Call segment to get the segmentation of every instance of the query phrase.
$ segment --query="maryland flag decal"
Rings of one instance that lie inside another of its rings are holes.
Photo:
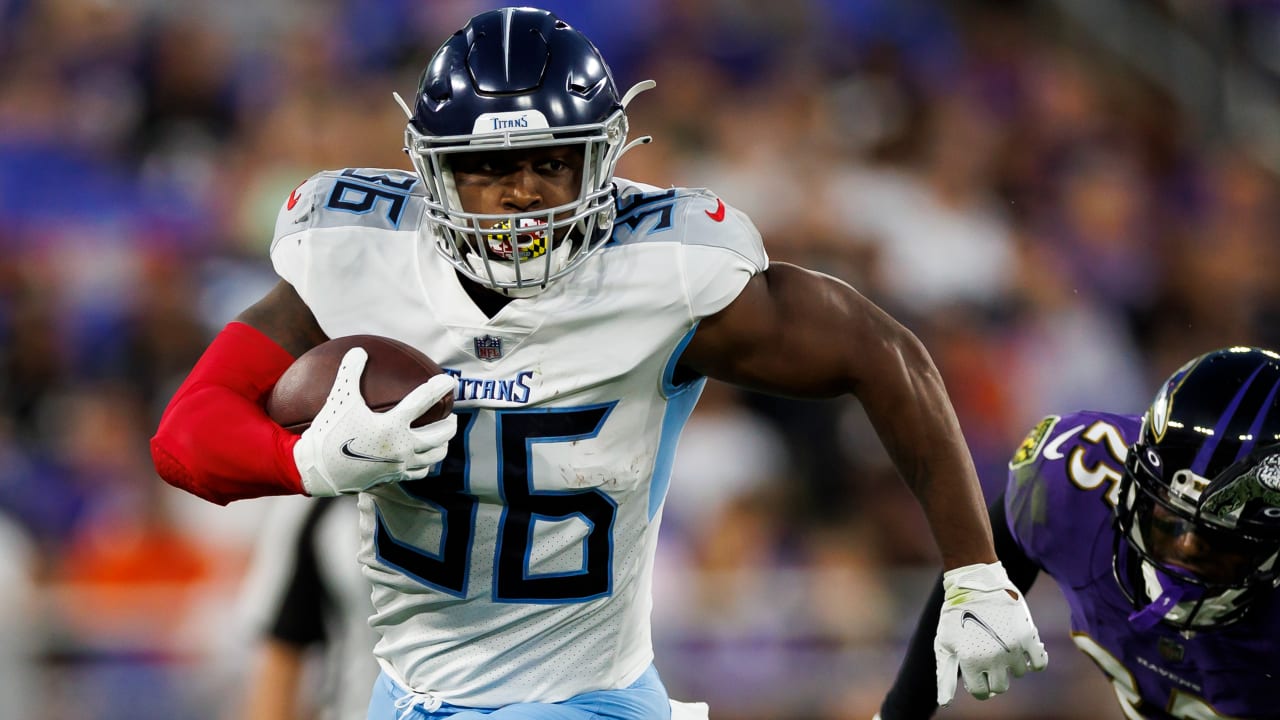
[[[490,251],[499,258],[509,260],[518,254],[518,258],[522,263],[543,256],[548,249],[546,226],[527,218],[521,218],[520,229],[530,229],[530,232],[517,232],[515,244],[512,244],[512,235],[508,232],[492,232],[496,231],[510,231],[511,225],[509,221],[504,220],[496,224],[485,236]]]

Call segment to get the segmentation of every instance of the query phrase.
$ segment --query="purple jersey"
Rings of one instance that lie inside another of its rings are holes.
[[[1280,718],[1280,605],[1272,596],[1239,622],[1216,631],[1183,633],[1161,624],[1148,630],[1138,630],[1127,620],[1133,609],[1113,575],[1112,558],[1116,530],[1111,523],[1127,447],[1139,436],[1140,416],[1085,412],[1060,417],[1051,415],[1036,426],[1012,458],[1005,500],[1009,529],[1024,552],[1057,581],[1070,607],[1073,641],[1110,676],[1126,717],[1189,720],[1221,718]]]

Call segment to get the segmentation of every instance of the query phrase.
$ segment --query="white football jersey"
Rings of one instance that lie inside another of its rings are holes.
[[[673,378],[676,362],[699,320],[726,307],[768,260],[754,224],[706,190],[651,187],[618,179],[618,215],[610,241],[571,273],[535,297],[513,300],[490,319],[469,299],[453,267],[437,252],[423,228],[424,207],[417,176],[403,171],[362,169],[319,173],[294,191],[279,218],[270,256],[279,275],[295,287],[329,337],[366,333],[388,336],[418,347],[457,378],[458,432],[439,471],[424,480],[376,488],[360,497],[363,565],[374,586],[372,624],[381,635],[375,653],[393,680],[461,706],[494,707],[517,702],[556,702],[589,691],[626,687],[653,662],[650,630],[651,584],[657,534],[677,439],[704,385]]]

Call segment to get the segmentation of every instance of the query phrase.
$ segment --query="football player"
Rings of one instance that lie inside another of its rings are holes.
[[[316,174],[291,193],[280,212],[270,255],[280,284],[221,331],[171,400],[151,445],[156,468],[167,481],[217,503],[277,493],[360,494],[363,572],[371,579],[380,676],[370,701],[369,718],[602,718],[622,720],[672,717],[672,705],[654,667],[649,620],[655,543],[677,438],[709,376],[761,391],[808,397],[858,396],[926,512],[960,611],[983,618],[983,630],[951,618],[939,627],[939,640],[994,679],[1048,662],[1025,603],[997,562],[973,466],[936,367],[915,336],[843,282],[794,266],[770,261],[750,219],[707,190],[648,186],[614,177],[615,163],[629,147],[626,106],[649,82],[620,94],[604,60],[588,39],[548,11],[510,7],[479,14],[443,43],[427,66],[406,112],[405,148],[415,170],[349,169]],[[362,333],[388,336],[418,347],[447,369],[385,413],[372,413],[354,392],[367,357],[359,348],[345,356],[329,399],[309,429],[295,438],[263,412],[262,397],[296,356],[329,338]],[[408,421],[451,392],[455,410],[448,419],[413,429]],[[997,682],[969,687],[981,698],[1005,688]],[[676,705],[678,717],[707,711]]]
[[[1034,428],[1010,461],[1007,490],[990,511],[998,553],[1017,586],[1026,593],[1042,570],[1055,579],[1071,610],[1071,640],[1110,677],[1124,717],[1187,720],[1222,718],[1280,718],[1273,694],[1280,675],[1280,567],[1280,355],[1268,350],[1234,346],[1197,357],[1168,378],[1143,416],[1090,412],[1048,416]],[[879,717],[890,720],[932,717],[937,704],[950,702],[956,671],[934,673],[926,627],[942,606],[941,591],[936,588]],[[960,661],[960,672],[965,675],[984,671]]]

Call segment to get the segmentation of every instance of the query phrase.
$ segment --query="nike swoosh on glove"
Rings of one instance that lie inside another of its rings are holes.
[[[1021,677],[1030,669],[1039,671],[1047,667],[1048,657],[1023,596],[1010,581],[1001,563],[967,565],[943,574],[944,600],[934,644],[937,672],[937,704],[944,707],[952,701],[956,687],[958,670],[968,691],[977,699],[982,700],[1009,690],[1011,671],[1014,677]]]
[[[364,348],[355,347],[344,355],[326,402],[294,447],[294,458],[308,495],[319,497],[361,492],[379,484],[421,479],[446,456],[449,441],[456,432],[457,418],[455,414],[418,428],[410,424],[445,396],[456,391],[457,381],[447,374],[437,375],[413,390],[394,407],[384,412],[372,412],[360,392],[360,379],[368,358]]]

